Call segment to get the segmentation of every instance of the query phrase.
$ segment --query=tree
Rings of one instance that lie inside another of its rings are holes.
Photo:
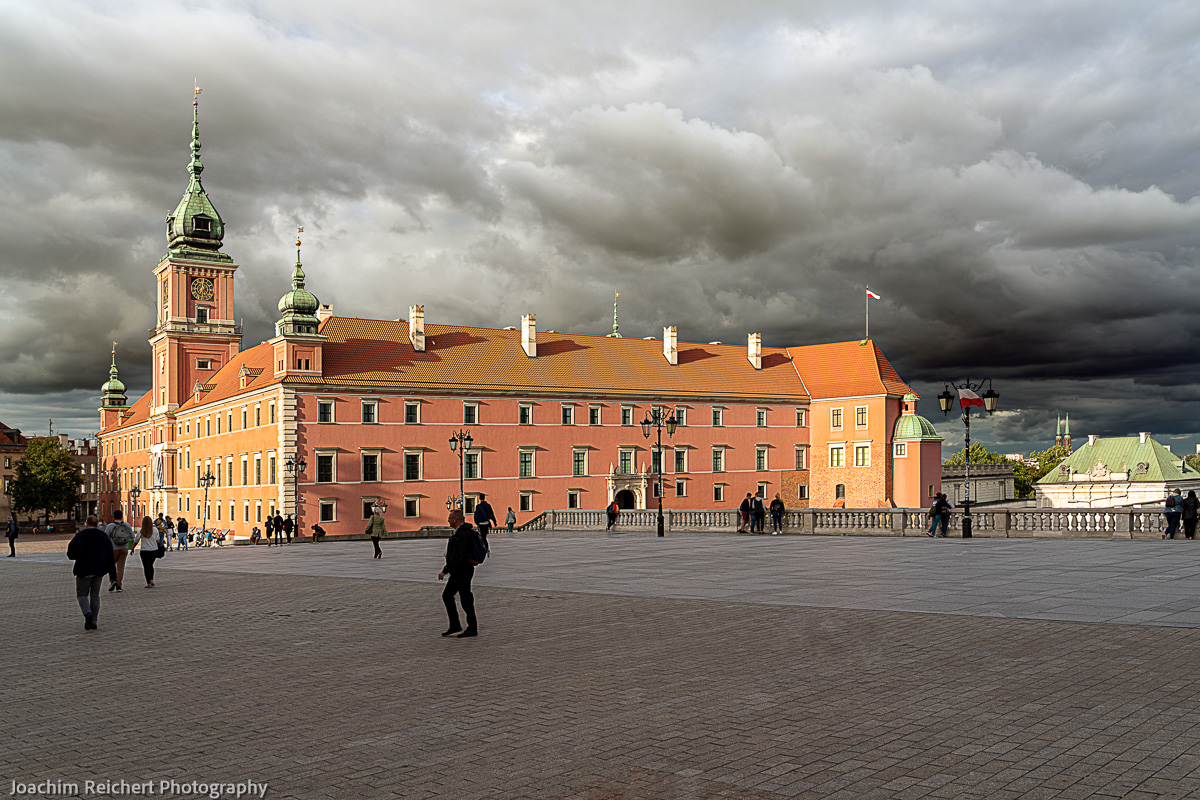
[[[1037,466],[1028,466],[1023,463],[1016,464],[1015,485],[1016,494],[1018,498],[1029,498],[1034,496],[1033,485],[1039,480],[1054,469],[1064,460],[1071,455],[1071,451],[1065,447],[1056,445],[1043,451],[1031,453],[1030,457],[1037,460]]]
[[[970,448],[970,458],[971,464],[1008,465],[1013,463],[1003,455],[988,450],[978,442],[973,442]],[[950,465],[965,465],[965,458],[966,448],[949,457],[944,463]]]
[[[1191,454],[1184,457],[1184,461],[1189,467],[1200,472],[1200,454]]]
[[[55,438],[39,438],[29,440],[25,454],[15,466],[15,477],[11,485],[12,508],[27,511],[44,508],[48,522],[53,513],[63,513],[74,507],[78,500],[78,491],[81,481],[77,467],[70,455]]]

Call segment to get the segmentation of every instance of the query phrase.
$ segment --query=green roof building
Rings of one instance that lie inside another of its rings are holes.
[[[1145,433],[1136,436],[1104,438],[1093,436],[1059,465],[1034,485],[1038,507],[1071,508],[1100,508],[1162,503],[1168,491],[1180,488],[1185,494],[1190,489],[1200,489],[1200,473],[1188,466],[1181,456],[1176,455]]]

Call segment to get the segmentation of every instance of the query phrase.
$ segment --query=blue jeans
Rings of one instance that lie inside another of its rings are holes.
[[[1181,513],[1166,513],[1167,527],[1165,531],[1166,538],[1173,539],[1178,529]]]
[[[948,511],[937,515],[931,515],[932,522],[928,530],[929,534],[933,535],[940,523],[941,529],[941,533],[944,537],[947,533],[950,515]]]

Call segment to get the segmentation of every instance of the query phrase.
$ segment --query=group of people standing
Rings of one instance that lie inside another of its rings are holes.
[[[1166,499],[1164,512],[1167,524],[1166,529],[1162,535],[1163,539],[1174,539],[1182,521],[1184,539],[1195,539],[1197,524],[1200,519],[1200,500],[1196,495],[1195,490],[1189,490],[1187,496],[1183,497],[1180,489],[1176,488],[1173,493],[1169,493]]]
[[[256,526],[252,531],[250,539],[252,545],[257,544],[260,538],[264,538],[268,547],[274,545],[281,546],[285,543],[291,545],[294,532],[299,537],[299,532],[290,514],[285,517],[278,512],[273,515],[268,514],[264,522],[265,530],[265,538]]]
[[[755,494],[747,493],[739,507],[739,524],[736,532],[743,533],[765,533],[765,521],[769,510],[772,524],[772,535],[777,535],[783,531],[783,518],[786,508],[778,492],[768,506],[765,502],[763,491],[759,489]]]

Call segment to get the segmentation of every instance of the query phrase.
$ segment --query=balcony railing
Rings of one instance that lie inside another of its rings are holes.
[[[1163,512],[1143,509],[977,509],[972,513],[974,538],[1084,538],[1159,539],[1166,527]],[[784,512],[784,532],[823,535],[924,536],[930,525],[925,509],[803,509]],[[726,509],[664,510],[665,530],[680,532],[724,532],[737,530],[740,512]],[[603,530],[607,525],[607,516],[604,510],[580,510],[557,509],[546,511],[520,526],[520,530]],[[620,531],[651,531],[656,529],[657,509],[621,510],[613,528]],[[950,536],[961,536],[962,511],[953,510],[949,522]],[[769,514],[764,527],[769,533],[771,525]]]

